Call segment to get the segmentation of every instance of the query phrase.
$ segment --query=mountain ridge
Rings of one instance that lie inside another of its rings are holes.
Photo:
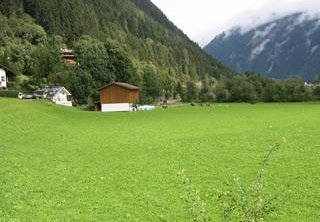
[[[320,62],[319,64],[320,48],[320,16],[311,16],[302,12],[298,12],[274,20],[261,25],[245,32],[242,32],[240,27],[234,28],[218,35],[203,49],[208,53],[214,56],[227,65],[240,72],[254,71],[259,72],[269,77],[282,79],[292,75],[300,75],[304,80],[312,81],[316,75],[320,73]]]

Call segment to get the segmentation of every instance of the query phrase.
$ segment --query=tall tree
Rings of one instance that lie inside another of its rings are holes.
[[[162,91],[161,80],[159,75],[155,66],[151,64],[148,64],[144,67],[143,72],[142,87],[141,102],[144,103],[153,103],[162,95]]]
[[[196,102],[198,99],[198,92],[199,90],[196,84],[192,81],[188,81],[187,83],[186,90],[186,100],[189,102]]]

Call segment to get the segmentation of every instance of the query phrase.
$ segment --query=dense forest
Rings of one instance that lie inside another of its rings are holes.
[[[165,98],[175,98],[180,97],[183,101],[194,102],[257,102],[261,101],[270,102],[301,101],[319,99],[320,95],[320,88],[316,85],[312,86],[306,85],[300,78],[291,78],[279,81],[265,78],[258,74],[250,73],[243,75],[238,75],[205,53],[180,30],[154,5],[148,0],[1,0],[0,5],[0,22],[1,26],[0,41],[0,63],[17,73],[15,83],[11,83],[9,88],[24,91],[32,91],[40,87],[54,85],[62,85],[69,89],[73,95],[75,102],[79,104],[92,104],[98,100],[98,88],[114,81],[121,81],[131,83],[141,87],[141,103],[153,103]],[[59,50],[64,44],[74,50],[77,60],[77,65],[71,66],[64,63]]]
[[[224,78],[218,81],[210,81],[210,78],[205,78],[203,79],[200,87],[194,84],[188,84],[185,93],[187,100],[191,101],[200,102],[247,102],[251,103],[264,102],[298,102],[320,100],[320,76],[318,76],[312,84],[305,83],[302,78],[293,76],[283,80],[273,79],[265,77],[261,74],[252,72],[248,72],[241,75],[240,74],[229,78]]]
[[[172,23],[166,17],[160,10],[149,1],[140,0],[4,0],[0,2],[0,17],[3,28],[0,38],[0,63],[9,67],[19,73],[19,86],[30,90],[44,85],[61,84],[67,86],[71,91],[78,103],[87,103],[97,100],[97,88],[114,81],[123,81],[138,85],[142,88],[142,101],[151,102],[160,97],[169,97],[175,95],[178,82],[185,86],[188,81],[198,82],[207,75],[216,79],[225,76],[231,76],[233,72],[203,52],[197,44],[189,40],[187,36]],[[65,65],[59,55],[60,46],[64,44],[74,49],[79,65],[72,67]]]

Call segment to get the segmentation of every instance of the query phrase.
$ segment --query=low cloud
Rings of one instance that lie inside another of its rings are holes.
[[[257,10],[251,11],[247,11],[243,12],[236,17],[230,22],[236,25],[247,26],[255,27],[262,24],[282,17],[296,12],[304,12],[310,16],[317,16],[320,11],[320,5],[318,0],[281,0],[283,1],[275,0],[270,0],[265,3]]]
[[[320,12],[320,4],[319,0],[221,0],[151,0],[159,7],[160,7],[167,16],[192,39],[197,42],[202,46],[206,45],[211,40],[217,35],[232,28],[239,25],[245,29],[249,29],[270,21],[295,12],[299,12],[303,11],[309,14],[314,14]]]
[[[243,33],[258,26],[272,21],[291,14],[299,12],[304,12],[304,15],[301,16],[301,22],[306,19],[308,19],[311,17],[320,17],[320,4],[319,0],[268,0],[263,3],[260,7],[253,10],[246,10],[240,13],[226,22],[224,30],[212,30],[211,39],[216,35],[222,32],[233,28],[239,26]]]

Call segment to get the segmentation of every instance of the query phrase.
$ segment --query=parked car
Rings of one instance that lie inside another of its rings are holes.
[[[31,94],[36,98],[34,99],[40,99],[44,98],[43,95],[35,93]]]
[[[36,99],[36,96],[32,94],[33,95],[23,95],[22,98],[23,99],[27,100]]]
[[[31,94],[24,94],[21,92],[18,93],[18,98],[21,99],[29,100],[30,99],[39,99],[43,98],[43,96],[39,94],[35,93]]]

